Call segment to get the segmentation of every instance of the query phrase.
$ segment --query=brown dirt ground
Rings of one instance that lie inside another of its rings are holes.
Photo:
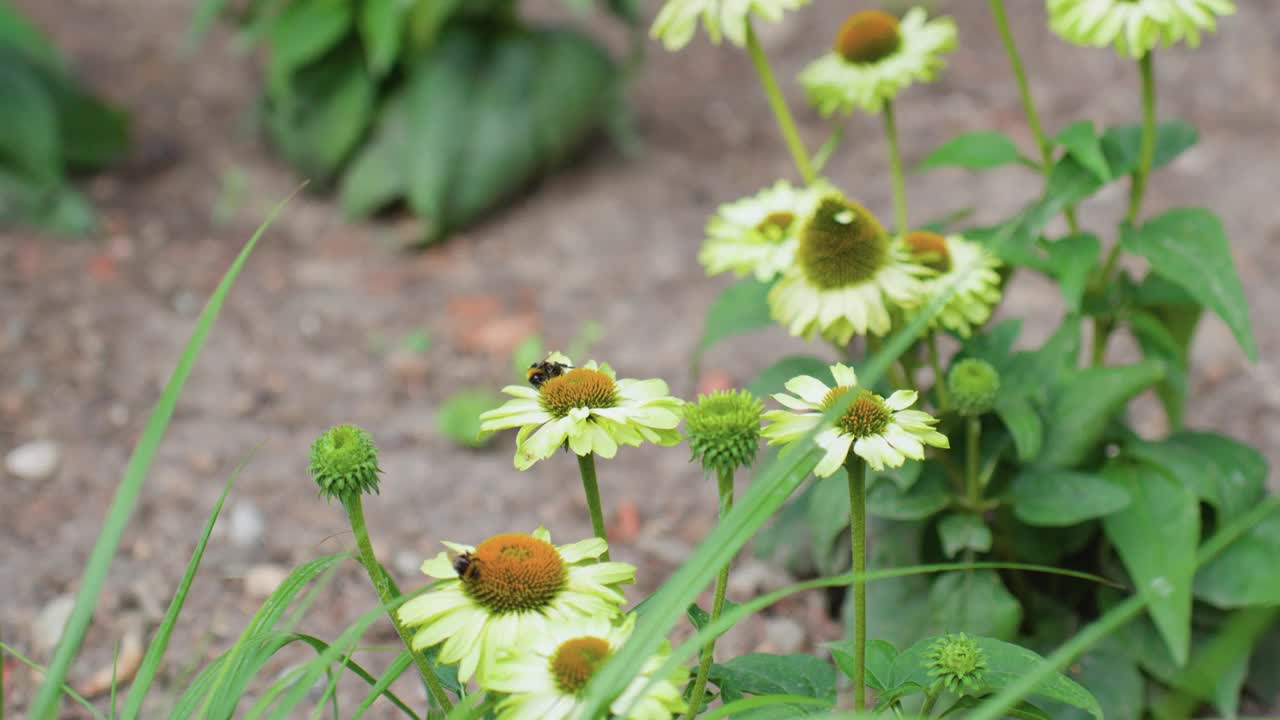
[[[703,222],[716,205],[793,173],[746,57],[700,39],[685,54],[667,55],[656,46],[631,96],[645,152],[629,159],[606,147],[451,242],[416,254],[398,250],[404,220],[349,225],[330,198],[306,194],[290,203],[246,268],[193,374],[117,558],[73,681],[110,664],[111,648],[129,628],[156,622],[229,470],[254,447],[262,445],[238,482],[226,512],[266,517],[261,541],[237,547],[222,521],[185,612],[162,683],[180,687],[181,670],[227,647],[258,603],[244,588],[247,569],[264,564],[286,565],[349,545],[339,508],[316,501],[305,472],[307,443],[328,425],[349,420],[371,429],[383,449],[383,496],[366,503],[376,541],[404,584],[415,583],[413,567],[444,538],[475,540],[495,531],[547,525],[562,539],[590,533],[573,464],[556,458],[520,475],[511,468],[511,438],[482,453],[454,447],[434,430],[434,409],[453,389],[466,384],[498,386],[508,379],[507,347],[533,329],[564,345],[586,321],[601,322],[607,334],[595,351],[626,375],[666,377],[679,394],[692,392],[687,359],[701,333],[701,312],[728,280],[705,278],[695,260]],[[37,438],[55,439],[62,449],[58,472],[42,483],[0,476],[0,618],[6,641],[30,650],[32,619],[54,597],[73,591],[125,461],[206,296],[266,210],[299,182],[253,131],[250,110],[258,83],[253,60],[219,34],[192,53],[183,50],[189,7],[171,0],[26,0],[22,5],[71,57],[84,79],[136,114],[138,146],[129,162],[84,184],[100,210],[103,231],[86,241],[64,241],[9,231],[0,236],[0,451]],[[1275,210],[1280,3],[1242,2],[1240,12],[1197,52],[1176,50],[1159,55],[1160,112],[1199,125],[1203,141],[1150,183],[1148,212],[1176,205],[1208,205],[1223,216],[1252,307],[1263,361],[1249,366],[1219,321],[1206,322],[1196,344],[1191,425],[1225,431],[1280,459],[1279,325],[1269,315],[1280,299],[1270,274],[1280,272],[1280,214]],[[714,491],[678,450],[627,449],[601,469],[608,513],[627,518],[614,555],[640,565],[642,589],[655,587],[713,523]],[[940,83],[914,89],[898,104],[908,164],[954,133],[994,126],[1029,144],[1015,89],[983,2],[936,2],[958,20],[961,43]],[[1082,116],[1103,123],[1136,122],[1136,71],[1108,52],[1070,48],[1045,31],[1040,3],[1014,2],[1014,25],[1050,131]],[[1027,201],[1038,185],[1014,169],[975,176],[949,171],[909,177],[914,219],[924,220],[979,205],[978,222],[1000,218]],[[877,118],[858,117],[827,174],[880,213],[890,213],[886,158]],[[820,3],[761,33],[795,107],[801,107],[795,76],[847,10],[840,3]],[[759,620],[736,632],[735,650],[829,640],[839,630],[820,621],[820,598],[792,602],[781,615],[801,621],[776,627]],[[774,332],[721,345],[706,360],[719,376],[743,382],[796,342]],[[352,567],[331,586],[305,628],[329,637],[370,605],[373,596]],[[1054,288],[1022,275],[1003,312],[1028,317],[1025,341],[1045,336],[1061,310]],[[1123,211],[1124,191],[1118,184],[1086,205],[1084,220],[1105,228]],[[377,350],[420,328],[434,340],[421,358]],[[13,669],[5,701],[19,712],[34,686],[27,670]],[[802,132],[814,148],[826,133],[817,116],[801,110]],[[756,566],[740,591],[782,579]],[[1145,431],[1160,432],[1159,414],[1144,406],[1136,415]],[[384,628],[371,641],[393,640]],[[229,217],[215,223],[219,202]]]

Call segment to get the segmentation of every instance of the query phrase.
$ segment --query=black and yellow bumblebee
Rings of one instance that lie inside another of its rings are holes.
[[[543,384],[552,378],[560,376],[573,367],[563,363],[545,360],[531,365],[527,371],[527,379],[531,386],[539,390]]]
[[[464,580],[478,578],[479,576],[479,566],[474,556],[471,552],[464,552],[456,557],[453,563],[453,568],[460,578]]]

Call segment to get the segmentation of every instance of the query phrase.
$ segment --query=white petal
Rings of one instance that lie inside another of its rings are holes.
[[[814,469],[814,475],[821,478],[830,477],[843,465],[847,457],[850,447],[853,442],[853,437],[847,434],[830,431],[819,435],[818,444],[826,449],[826,453]]]
[[[820,405],[828,392],[830,388],[819,380],[809,375],[801,375],[788,380],[785,384],[786,389],[803,399],[815,405]]]
[[[558,551],[565,563],[572,564],[590,558],[597,558],[607,550],[607,544],[605,540],[595,537],[558,547]]]
[[[906,409],[915,403],[917,399],[917,395],[916,391],[910,390],[897,390],[884,402],[890,411],[898,411]]]
[[[855,371],[851,368],[841,363],[838,363],[830,367],[833,377],[838,385],[852,388],[857,386],[857,377]]]

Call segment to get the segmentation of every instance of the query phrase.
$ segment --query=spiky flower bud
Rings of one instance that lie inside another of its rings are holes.
[[[998,371],[988,362],[974,358],[968,358],[956,363],[949,371],[946,382],[948,392],[955,408],[961,415],[972,416],[979,415],[991,409],[996,400],[1000,385]]]
[[[966,690],[977,691],[981,689],[982,676],[987,667],[985,653],[975,640],[962,633],[945,635],[933,641],[925,657],[929,676],[940,682],[950,691],[958,694]]]
[[[740,467],[749,466],[755,458],[759,443],[763,403],[748,390],[720,391],[699,397],[699,402],[686,406],[684,415],[686,424],[685,435],[692,453],[691,461],[698,461],[706,471],[722,474],[730,473]]]
[[[377,493],[380,469],[377,460],[377,449],[369,433],[355,425],[343,424],[331,428],[320,435],[311,447],[309,472],[319,487],[320,495],[328,499],[336,498],[341,500],[353,493],[364,494],[370,492]]]

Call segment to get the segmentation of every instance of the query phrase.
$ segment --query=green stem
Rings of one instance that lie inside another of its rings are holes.
[[[935,331],[927,334],[927,346],[929,361],[934,377],[934,387],[940,410],[949,409],[949,399],[946,387],[946,379],[942,371]]]
[[[357,544],[360,560],[366,571],[381,603],[385,606],[391,605],[400,594],[398,587],[376,558],[368,534],[359,493],[351,493],[343,501]],[[429,693],[439,706],[447,712],[451,709],[452,705],[434,670],[423,654],[413,650],[409,633],[399,620],[394,610],[388,610],[388,615],[399,636],[413,658]]]
[[[938,698],[941,694],[941,688],[940,684],[936,683],[927,690],[925,699],[920,711],[920,717],[924,718],[928,718],[933,709]]]
[[[755,33],[750,19],[747,19],[747,49],[767,97],[769,104],[795,164],[805,184],[814,184],[816,177],[808,152],[799,136],[793,117],[774,77],[767,57]]]
[[[974,415],[966,418],[966,480],[967,498],[971,507],[977,508],[982,498],[982,490],[978,473],[980,449],[981,419]]]
[[[713,662],[715,640],[711,639],[703,648],[701,660],[690,697],[689,707],[684,719],[692,720],[700,709],[704,697],[710,669]],[[719,516],[722,521],[732,508],[733,504],[734,483],[732,470],[718,472]],[[710,617],[711,622],[717,621],[723,610],[729,572],[729,562],[726,562],[717,575]]]
[[[854,710],[860,712],[865,708],[866,697],[865,680],[866,632],[866,586],[863,577],[866,570],[866,551],[865,546],[866,526],[865,503],[866,495],[865,462],[851,450],[845,460],[845,466],[847,473],[850,504],[850,523],[852,550],[852,571],[858,579],[853,583],[854,611]]]
[[[893,105],[891,100],[885,102],[883,113],[885,133],[889,150],[896,232],[901,235],[910,231],[906,201],[905,184]]]
[[[606,532],[601,505],[593,453],[589,453],[585,455],[577,455],[580,472],[594,534],[598,538],[607,541]],[[600,557],[600,561],[609,561],[610,557],[607,549]]]
[[[1026,120],[1037,144],[1041,160],[1041,173],[1047,175],[1052,170],[1052,144],[1045,134],[1038,115],[1020,56],[1008,22],[1003,0],[989,0],[992,15],[1003,44],[1018,87]],[[1080,232],[1073,205],[1063,211],[1072,234]]]

